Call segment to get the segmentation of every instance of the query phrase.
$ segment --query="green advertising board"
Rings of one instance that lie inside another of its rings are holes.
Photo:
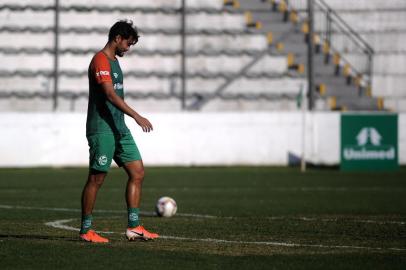
[[[397,114],[341,114],[341,170],[348,171],[372,171],[395,170],[398,168],[398,118]]]

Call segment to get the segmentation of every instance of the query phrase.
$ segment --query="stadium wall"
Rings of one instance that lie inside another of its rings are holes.
[[[163,166],[176,165],[180,166],[201,165],[288,165],[289,154],[299,156],[302,148],[302,116],[301,112],[227,113],[154,113],[145,115],[154,124],[154,132],[144,134],[130,118],[126,120],[140,149],[146,166]],[[71,166],[86,166],[88,161],[88,149],[85,134],[86,115],[82,113],[1,113],[0,118],[1,139],[0,144],[0,167]],[[306,151],[307,161],[323,165],[334,165],[339,163],[339,136],[340,112],[317,112],[306,114]],[[401,164],[406,164],[406,114],[399,114],[399,159]]]

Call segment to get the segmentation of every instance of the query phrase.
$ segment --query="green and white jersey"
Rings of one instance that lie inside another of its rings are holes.
[[[104,53],[100,51],[93,58],[89,66],[88,72],[89,84],[89,98],[87,115],[86,132],[87,136],[95,134],[107,133],[112,134],[125,134],[130,132],[124,121],[124,113],[109,101],[106,96],[102,91],[101,87],[101,83],[106,82],[112,83],[112,84],[117,95],[124,99],[123,76],[118,60],[110,60]]]

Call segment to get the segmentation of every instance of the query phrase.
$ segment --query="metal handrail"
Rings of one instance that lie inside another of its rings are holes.
[[[368,76],[363,79],[369,87],[372,81],[373,67],[373,61],[374,49],[369,45],[367,41],[358,34],[342,17],[323,0],[314,0],[315,7],[325,15],[326,21],[326,28],[324,32],[326,40],[329,46],[337,52],[340,52],[334,46],[331,41],[331,36],[333,32],[332,28],[337,28],[344,35],[365,54],[367,64],[366,68],[366,72],[361,72],[355,68],[355,64],[350,62],[344,57],[342,57],[350,66],[353,71],[357,74],[364,74]],[[288,5],[292,6],[292,1],[299,6],[293,6],[297,10],[306,8],[300,5],[306,2],[304,1],[299,1],[289,0],[285,0]]]
[[[344,30],[346,30],[354,36],[352,37],[348,35],[354,42],[360,43],[365,47],[368,52],[373,54],[374,52],[373,48],[350,26],[348,24],[338,13],[329,6],[328,5],[324,0],[316,0],[315,3],[316,5],[318,1],[320,4],[319,6],[323,5],[324,7],[327,11],[323,11],[334,15],[337,21],[338,20],[346,29],[342,29],[344,28],[340,27],[343,32],[344,33],[348,33]]]

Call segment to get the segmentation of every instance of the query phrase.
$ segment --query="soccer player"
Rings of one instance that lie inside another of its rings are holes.
[[[121,57],[134,45],[138,42],[138,32],[132,22],[126,21],[118,21],[110,29],[107,43],[103,49],[95,54],[91,61],[88,71],[89,85],[89,97],[86,128],[86,134],[89,146],[89,175],[83,190],[81,199],[82,207],[82,214],[80,234],[80,238],[89,242],[105,243],[110,240],[101,236],[91,229],[92,221],[92,213],[95,203],[97,194],[104,181],[113,159],[119,167],[123,167],[128,176],[126,191],[126,199],[128,211],[128,227],[125,234],[129,240],[140,239],[148,240],[158,238],[158,234],[150,232],[140,225],[139,214],[139,209],[142,185],[144,177],[144,168],[140,153],[130,132],[124,121],[124,113],[134,119],[144,132],[152,131],[153,127],[149,120],[143,117],[130,107],[124,100],[123,75],[116,55]]]

